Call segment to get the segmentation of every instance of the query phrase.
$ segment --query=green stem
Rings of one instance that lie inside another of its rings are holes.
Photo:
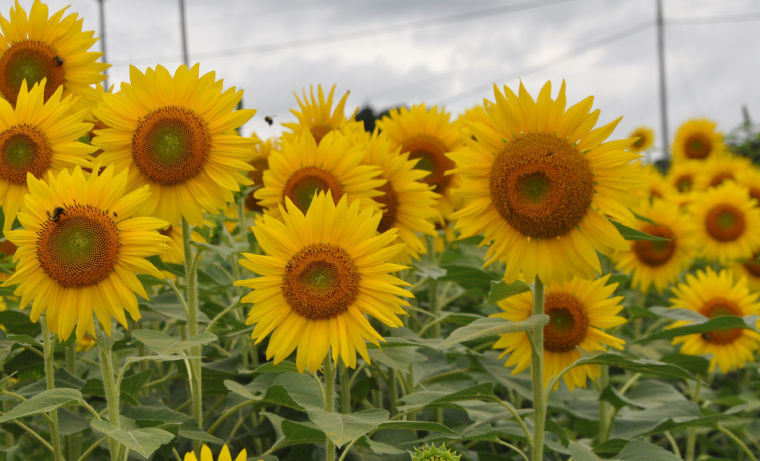
[[[120,427],[120,397],[119,390],[116,385],[112,353],[112,342],[103,331],[100,331],[97,338],[97,342],[99,351],[100,362],[107,405],[108,420],[110,424],[118,428]],[[121,449],[120,443],[113,438],[109,438],[109,448],[112,461],[119,461],[119,453]]]
[[[65,437],[67,449],[67,456],[69,460],[74,460],[78,459],[81,453],[81,434],[72,434]],[[76,348],[77,344],[76,341],[72,341],[66,348],[65,357],[66,368],[73,376],[77,376],[76,365]]]
[[[609,435],[610,427],[612,422],[609,417],[610,411],[610,406],[606,401],[599,399],[599,424],[598,443],[602,443],[606,441]],[[599,389],[601,393],[609,382],[609,369],[607,365],[601,365],[601,375],[599,379]]]
[[[749,457],[753,461],[759,461],[752,452],[742,440],[732,432],[719,424],[717,426],[718,430],[726,435],[740,447]]]
[[[323,362],[325,386],[324,387],[324,410],[330,412],[334,412],[334,398],[335,376],[335,372],[330,354],[328,354]],[[326,461],[335,461],[336,452],[335,449],[335,445],[327,434],[325,437],[325,447]]]
[[[690,427],[688,432],[686,449],[685,461],[694,461],[695,457],[696,435],[696,428]],[[698,405],[701,391],[701,381],[697,381],[694,390],[692,394],[692,399],[694,403]]]
[[[49,391],[55,389],[55,378],[54,355],[55,349],[54,336],[51,336],[45,317],[38,319],[41,326],[43,339],[44,370],[45,370],[46,387]],[[50,411],[49,420],[50,434],[53,450],[53,457],[55,461],[61,461],[65,458],[63,458],[59,428],[58,414],[56,410]]]
[[[348,369],[344,363],[339,363],[339,375],[341,390],[341,412],[345,414],[351,414],[351,386],[350,388],[351,381],[349,377],[349,373]]]
[[[531,453],[533,461],[543,461],[544,437],[544,431],[547,408],[545,399],[543,379],[543,325],[535,328],[531,334],[532,354],[532,362],[531,366],[534,416],[533,444]],[[533,315],[540,315],[544,314],[544,287],[543,282],[536,275],[533,286]]]
[[[187,316],[187,322],[188,340],[198,335],[198,298],[197,275],[197,267],[190,242],[191,242],[192,227],[183,216],[182,221],[182,230],[186,286]],[[190,346],[189,355],[194,358],[189,359],[191,372],[189,377],[192,403],[192,415],[201,430],[203,429],[202,386],[202,372],[201,357],[202,349],[200,345]],[[200,442],[194,440],[195,449],[200,448]]]

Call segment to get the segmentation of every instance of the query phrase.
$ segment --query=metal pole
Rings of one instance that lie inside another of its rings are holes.
[[[99,7],[100,34],[100,46],[102,54],[102,61],[107,63],[106,54],[106,27],[104,7],[104,0],[97,0]],[[108,69],[104,70],[105,76],[104,87],[107,92],[109,87],[108,80]]]
[[[669,158],[669,138],[668,123],[667,100],[667,86],[665,60],[664,37],[664,26],[662,6],[662,0],[656,0],[657,17],[656,21],[657,25],[657,43],[658,55],[659,77],[659,92],[660,106],[661,128],[661,138],[663,141],[663,151],[665,158]]]
[[[189,65],[189,56],[187,42],[186,25],[185,2],[184,0],[179,0],[180,27],[181,35],[181,41],[183,56],[183,62],[186,66]]]

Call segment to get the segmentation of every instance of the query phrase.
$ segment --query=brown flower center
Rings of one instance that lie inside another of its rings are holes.
[[[540,133],[530,133],[508,143],[495,159],[490,176],[490,194],[495,207],[506,221],[523,235],[534,238],[550,238],[562,236],[573,229],[582,220],[589,208],[592,200],[594,179],[588,162],[575,146],[550,134]]]
[[[544,350],[560,353],[572,351],[585,339],[589,326],[589,320],[581,301],[571,294],[560,292],[546,293],[545,302],[545,313],[550,316],[550,321],[544,328]]]
[[[718,297],[710,300],[700,309],[700,313],[706,317],[711,318],[728,315],[742,316],[742,312],[734,302]],[[732,329],[728,329],[714,330],[707,332],[701,334],[702,338],[709,342],[717,344],[728,344],[733,342],[742,335],[742,329]]]
[[[285,267],[282,290],[285,298],[292,309],[300,315],[308,319],[315,320],[333,318],[345,312],[358,296],[359,290],[360,275],[351,257],[344,249],[332,244],[317,243],[304,247],[291,257]]]
[[[138,120],[138,124],[132,139],[132,157],[135,164],[145,176],[153,182],[162,185],[174,185],[184,183],[201,172],[207,160],[212,140],[208,131],[208,124],[193,111],[184,107],[166,106],[154,110]]]
[[[653,267],[658,267],[667,263],[672,257],[677,247],[674,235],[670,228],[666,226],[660,225],[647,224],[641,230],[646,233],[651,235],[671,239],[668,241],[635,241],[633,244],[633,250],[639,261],[646,265]]]
[[[58,87],[64,84],[65,77],[63,61],[54,49],[45,42],[34,40],[21,40],[11,44],[0,57],[0,91],[3,97],[15,105],[22,82],[26,80],[28,89],[45,78],[47,79],[44,95],[45,101],[55,92]]]
[[[27,172],[32,173],[36,178],[41,178],[43,174],[51,166],[52,150],[44,133],[36,128],[26,124],[13,126],[0,133],[0,177],[10,183],[21,185],[26,184],[26,178]]]
[[[284,187],[282,200],[285,201],[285,197],[289,197],[294,204],[304,213],[307,211],[315,194],[320,191],[330,191],[334,202],[337,203],[343,194],[343,188],[337,179],[329,172],[319,167],[313,166],[309,166],[301,169],[292,174]]]
[[[688,192],[692,189],[693,183],[693,175],[688,173],[687,174],[683,174],[676,178],[675,185],[678,191],[682,193]]]
[[[384,194],[375,198],[375,200],[383,205],[382,216],[378,226],[378,232],[382,233],[394,227],[396,222],[399,203],[397,195],[389,182],[387,182],[379,188]]]
[[[754,187],[749,187],[749,193],[750,197],[756,201],[755,206],[760,206],[760,188]]]
[[[333,127],[326,125],[315,125],[310,128],[310,131],[315,140],[316,144],[319,144],[324,137],[331,131],[332,131]]]
[[[732,172],[728,171],[723,171],[725,172],[720,172],[716,174],[712,178],[709,184],[709,187],[715,187],[719,185],[728,180],[733,181],[735,178]]]
[[[113,270],[119,251],[119,232],[116,225],[107,212],[91,206],[77,204],[72,206],[62,206],[49,211],[50,217],[42,226],[37,243],[37,256],[41,266],[47,275],[64,288],[75,288],[92,286],[108,277]]]
[[[263,173],[268,167],[268,157],[257,157],[249,163],[256,169],[248,172],[248,176],[253,183],[253,188],[247,195],[245,199],[245,206],[248,210],[262,212],[263,208],[258,203],[258,202],[254,197],[254,192],[263,186]]]
[[[409,152],[409,159],[420,159],[414,168],[427,171],[430,173],[421,180],[432,186],[436,192],[443,193],[449,185],[451,180],[451,176],[445,174],[447,170],[452,170],[455,166],[454,162],[444,155],[450,150],[443,142],[434,137],[424,135],[420,135],[404,141],[402,147],[402,152]]]
[[[693,159],[704,159],[709,155],[712,149],[712,142],[706,134],[702,133],[694,133],[686,138],[684,146],[686,157]]]
[[[716,240],[722,242],[727,242],[735,240],[742,236],[746,227],[744,214],[741,210],[734,206],[729,204],[718,204],[709,210],[705,218],[704,224],[705,224],[707,233]]]

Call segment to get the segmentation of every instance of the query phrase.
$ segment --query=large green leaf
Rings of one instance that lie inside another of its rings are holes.
[[[265,411],[261,412],[269,421],[273,427],[277,438],[272,447],[275,450],[294,445],[324,443],[325,439],[325,434],[310,423],[292,421],[275,414]]]
[[[156,330],[140,329],[132,331],[132,336],[158,355],[170,355],[183,352],[187,350],[192,346],[209,344],[217,340],[217,336],[209,332],[200,333],[186,341],[179,338],[176,338]]]
[[[680,458],[668,451],[660,447],[646,441],[640,440],[631,440],[620,452],[616,458],[621,461],[651,461],[655,460],[660,461],[680,461]]]
[[[434,422],[424,421],[411,421],[395,420],[393,421],[387,421],[380,424],[377,428],[379,430],[419,430],[431,432],[436,432],[450,434],[457,434],[459,433],[442,424]]]
[[[657,376],[669,378],[684,379],[696,379],[693,374],[681,367],[674,364],[666,363],[650,359],[640,359],[614,352],[607,352],[583,357],[574,363],[575,366],[593,364],[613,366],[633,371],[649,376]]]
[[[154,427],[142,428],[118,428],[105,420],[93,420],[91,423],[93,429],[104,434],[146,458],[152,455],[158,448],[174,439],[174,434],[159,428]]]
[[[20,418],[37,414],[46,413],[59,408],[63,406],[76,403],[86,405],[79,390],[68,388],[58,388],[60,389],[45,390],[12,408],[0,417],[0,423],[14,420]]]
[[[639,343],[644,343],[660,339],[670,339],[675,337],[693,334],[704,334],[709,335],[709,332],[727,329],[754,329],[742,317],[729,315],[707,319],[703,322],[659,331],[636,341]]]
[[[488,297],[488,302],[494,303],[500,300],[523,292],[530,291],[530,286],[522,281],[516,281],[510,284],[506,284],[503,280],[499,281],[492,281]]]
[[[383,409],[370,409],[348,414],[329,412],[319,408],[313,408],[308,411],[309,419],[333,441],[339,448],[354,439],[366,434],[375,429],[382,423],[388,420],[389,416],[389,412]]]
[[[503,334],[529,330],[546,325],[549,321],[549,315],[534,315],[525,320],[519,322],[515,322],[499,317],[490,317],[478,319],[466,326],[454,330],[449,336],[439,344],[439,349],[445,349],[453,345],[480,338],[493,336],[497,336]]]
[[[634,241],[670,241],[670,239],[651,235],[643,232],[636,229],[631,228],[620,223],[615,221],[611,221],[623,237],[624,239]]]

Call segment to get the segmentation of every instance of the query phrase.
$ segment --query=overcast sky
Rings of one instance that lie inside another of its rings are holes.
[[[655,16],[655,0],[481,0],[477,2],[445,0],[321,1],[227,1],[185,0],[190,63],[200,62],[202,72],[213,70],[228,84],[245,88],[244,105],[259,111],[245,131],[256,130],[262,138],[276,134],[282,129],[265,125],[264,115],[274,115],[277,123],[294,119],[288,110],[297,106],[293,93],[313,83],[336,84],[338,94],[350,90],[347,108],[370,104],[379,110],[397,104],[443,104],[455,115],[487,98],[492,99],[492,82],[516,88],[521,79],[534,96],[546,80],[552,79],[556,91],[562,78],[567,81],[568,101],[573,103],[588,95],[595,95],[595,106],[601,110],[601,122],[624,116],[614,136],[624,137],[637,125],[649,126],[660,132]],[[760,119],[760,43],[756,32],[760,23],[760,3],[756,0],[664,0],[666,52],[670,133],[689,117],[708,117],[718,122],[720,129],[728,133],[742,122],[741,105],[747,105],[752,116]],[[172,71],[182,62],[178,0],[105,0],[106,44],[110,83],[127,80],[130,62],[143,69],[161,63]],[[50,0],[52,11],[70,4],[70,10],[83,16],[85,28],[100,32],[97,0]],[[8,2],[0,14],[8,16]],[[20,1],[28,9],[31,0]]]

